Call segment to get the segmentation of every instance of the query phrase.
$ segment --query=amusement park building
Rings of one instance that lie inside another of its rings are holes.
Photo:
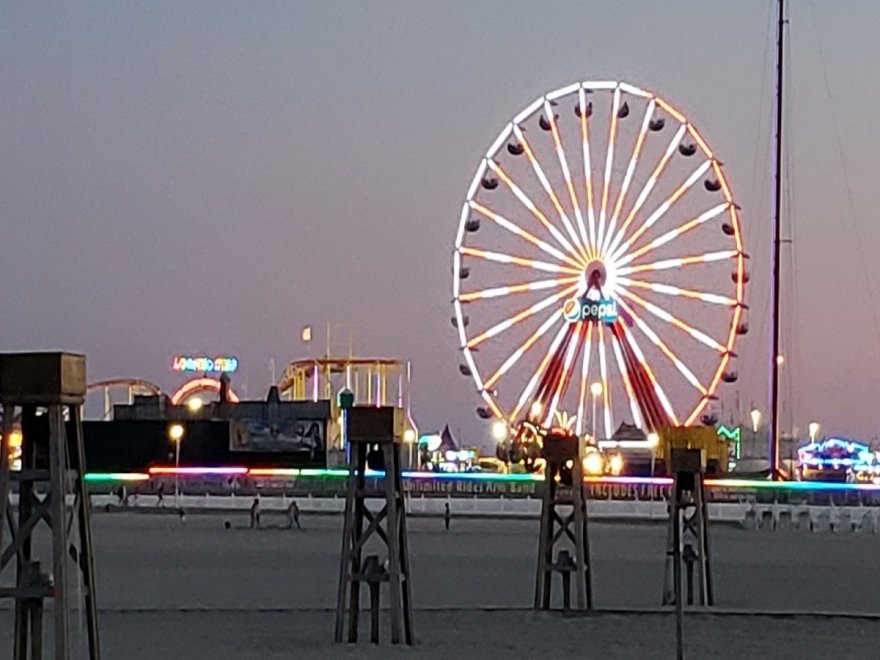
[[[331,407],[329,401],[282,401],[276,388],[272,387],[265,401],[254,400],[229,403],[222,395],[219,401],[205,403],[196,410],[184,405],[173,405],[163,396],[137,396],[130,405],[115,405],[113,421],[91,421],[83,424],[89,470],[112,471],[142,470],[152,464],[167,463],[174,449],[168,433],[172,425],[183,426],[183,435],[180,441],[180,466],[260,466],[280,464],[299,467],[324,467],[327,463],[327,433]]]

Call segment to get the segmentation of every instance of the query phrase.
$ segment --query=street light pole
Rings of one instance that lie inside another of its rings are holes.
[[[413,446],[416,440],[416,434],[415,430],[411,428],[407,428],[404,432],[403,440],[408,447],[408,468],[413,471],[415,468],[413,464]]]
[[[592,397],[592,413],[591,428],[594,437],[594,441],[598,442],[598,435],[596,427],[596,402],[597,396],[594,394]]]
[[[175,506],[179,509],[179,480],[180,458],[180,447],[182,439],[184,435],[184,428],[182,424],[178,423],[173,423],[168,429],[168,436],[175,446]]]
[[[179,477],[180,455],[180,437],[175,442],[175,506],[179,509]]]
[[[597,413],[596,408],[597,402],[597,398],[603,394],[603,383],[596,381],[590,385],[590,390],[592,397],[592,418],[591,423],[594,440],[597,444],[598,442],[599,436],[597,428]]]

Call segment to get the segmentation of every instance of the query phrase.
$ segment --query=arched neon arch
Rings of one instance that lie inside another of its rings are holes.
[[[221,384],[219,380],[213,378],[203,377],[190,380],[185,383],[172,394],[171,399],[172,405],[179,405],[192,395],[201,392],[206,392],[219,393]],[[229,402],[236,403],[240,401],[239,397],[230,387],[227,389]]]

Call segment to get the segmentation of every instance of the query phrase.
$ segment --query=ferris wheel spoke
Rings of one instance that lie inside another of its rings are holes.
[[[515,256],[502,253],[474,248],[462,247],[458,249],[462,255],[478,258],[497,263],[527,267],[540,271],[554,273],[559,273],[573,275],[580,275],[582,270],[550,263]]]
[[[622,206],[631,183],[642,147],[656,106],[656,101],[652,98],[647,107],[627,168],[621,188],[617,196],[617,200],[614,206],[605,239],[601,247],[601,253],[604,254],[607,250],[615,230]]]
[[[611,406],[611,394],[608,385],[608,374],[604,336],[604,323],[598,324],[598,348],[600,372],[600,377],[603,388],[603,416],[605,435],[606,440],[611,439],[613,424]]]
[[[719,216],[732,207],[729,203],[725,202],[708,210],[682,225],[663,234],[642,247],[618,259],[617,263],[621,265],[627,264],[644,255],[674,240],[684,234]]]
[[[490,159],[487,166],[500,178],[520,202],[570,255],[576,259],[581,259],[583,255],[566,238],[559,230],[546,216],[523,190],[512,179],[498,163]],[[525,148],[527,143],[521,142]],[[531,153],[527,148],[526,153]]]
[[[618,294],[629,299],[655,316],[684,332],[705,345],[723,354],[727,352],[727,348],[705,333],[696,329],[684,322],[665,310],[647,301],[620,285],[616,285],[615,290]]]
[[[575,242],[579,244],[584,258],[589,262],[589,244],[586,238],[584,228],[584,220],[574,187],[570,170],[562,143],[558,124],[555,119],[549,102],[545,101],[545,115],[548,119],[551,129],[558,161],[565,180],[572,206],[580,233],[580,237],[574,236]]]
[[[597,249],[604,244],[605,225],[609,192],[613,163],[618,121],[618,115],[620,104],[621,91],[619,85],[614,91],[611,113],[608,146],[606,152],[606,156],[603,180],[603,186],[600,206],[597,239]]]
[[[653,190],[660,176],[666,167],[682,140],[686,132],[686,125],[682,124],[673,137],[663,155],[655,167],[652,173],[639,193],[633,206],[611,242],[607,252],[614,253],[626,234],[627,230]]]
[[[726,250],[722,251],[710,252],[700,255],[667,259],[645,264],[641,264],[630,266],[619,267],[617,270],[618,275],[627,275],[641,272],[673,269],[677,269],[684,266],[701,264],[731,259],[738,256],[739,252],[735,250]]]
[[[711,166],[711,160],[706,160],[670,195],[620,247],[612,253],[612,259],[619,259],[635,242],[640,237],[668,212],[675,202],[701,178]]]
[[[483,299],[491,299],[521,293],[525,293],[554,288],[574,283],[579,281],[579,277],[575,276],[570,277],[540,280],[518,284],[499,287],[489,288],[473,292],[463,293],[458,296],[459,301],[465,303]]]
[[[510,416],[510,421],[515,421],[537,386],[539,380],[558,349],[568,329],[567,323],[563,323],[554,338],[544,358],[522,392],[515,407]]]
[[[471,349],[480,344],[484,341],[493,337],[552,305],[565,297],[569,296],[577,290],[577,285],[573,285],[559,292],[553,294],[508,318],[494,325],[486,331],[470,340],[467,344],[467,348]]]
[[[514,133],[522,146],[525,154],[532,168],[542,187],[556,210],[563,225],[574,246],[573,252],[580,255],[583,259],[587,260],[587,250],[576,233],[570,219],[562,206],[558,196],[549,181],[530,144],[519,126],[514,126]],[[550,116],[550,123],[552,127],[555,123]],[[553,231],[559,232],[554,226]]]
[[[545,335],[559,318],[559,311],[555,309],[535,332],[520,345],[483,384],[484,389],[491,389],[494,384],[511,369],[536,342]]]
[[[717,294],[703,292],[679,287],[663,283],[652,282],[624,277],[619,277],[618,282],[623,285],[649,290],[660,294],[693,299],[708,303],[730,307],[734,307],[739,304],[737,300]]]
[[[625,324],[620,324],[624,337],[643,370],[647,376],[656,395],[662,407],[674,425],[678,426],[679,422],[671,403],[659,381],[645,358],[644,354],[641,349],[633,334]]]
[[[619,371],[621,375],[629,402],[631,414],[635,425],[640,428],[645,428],[644,422],[641,413],[630,376],[624,361],[619,341],[614,333],[611,333],[612,346]]]
[[[580,121],[581,125],[583,160],[586,194],[586,203],[589,225],[589,239],[584,235],[584,241],[588,246],[588,251],[595,257],[597,253],[596,240],[596,221],[594,207],[594,195],[592,179],[592,169],[590,153],[588,116],[588,107],[586,99],[586,92],[582,87],[579,92]]]
[[[573,259],[561,251],[538,238],[501,215],[475,201],[471,201],[470,206],[472,209],[492,220],[501,227],[509,232],[522,238],[526,241],[534,245],[546,253],[576,268],[582,265],[579,261]]]
[[[582,434],[584,425],[583,423],[584,417],[585,403],[587,392],[589,388],[588,381],[592,345],[593,323],[587,325],[584,353],[582,360],[579,394],[576,425],[576,433],[579,437]]]
[[[552,399],[545,418],[545,426],[549,427],[551,425],[562,395],[567,388],[570,376],[572,364],[581,345],[581,339],[583,335],[583,322],[575,330],[575,336],[568,346],[563,364],[563,370]]]
[[[688,382],[703,396],[708,395],[708,390],[693,373],[691,369],[684,363],[654,331],[626,302],[621,300],[620,304],[627,312],[642,332],[670,361]]]

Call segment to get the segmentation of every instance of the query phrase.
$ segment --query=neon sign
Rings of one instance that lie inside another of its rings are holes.
[[[599,300],[593,300],[575,297],[565,301],[562,311],[564,319],[570,323],[585,321],[597,321],[609,324],[615,322],[618,317],[618,306],[615,300],[608,298],[603,298]]]
[[[740,426],[732,427],[728,427],[722,424],[717,429],[717,436],[731,443],[731,450],[729,458],[734,461],[740,460],[741,456],[742,433]]]
[[[175,356],[172,360],[172,370],[182,372],[213,373],[232,373],[238,368],[238,362],[237,358],[230,356],[218,356],[213,358],[205,356]]]
[[[819,442],[813,442],[798,449],[798,458],[802,468],[822,470],[827,469],[835,470],[846,469],[857,469],[861,466],[872,466],[876,464],[876,456],[868,445],[840,438],[832,438]]]

